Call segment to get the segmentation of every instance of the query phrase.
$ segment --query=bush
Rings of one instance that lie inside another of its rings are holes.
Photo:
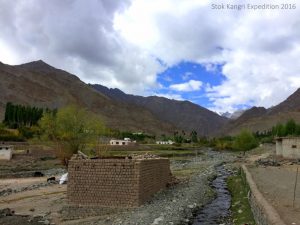
[[[233,144],[233,148],[236,150],[241,151],[247,151],[252,149],[258,146],[258,142],[256,138],[254,137],[252,133],[246,130],[242,130],[240,134],[236,136],[235,140]]]

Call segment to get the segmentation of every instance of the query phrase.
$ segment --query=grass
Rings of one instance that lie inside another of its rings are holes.
[[[256,224],[255,222],[247,196],[249,188],[240,173],[239,175],[229,177],[227,181],[228,188],[231,193],[232,197],[231,206],[232,215],[233,223],[235,225],[248,224],[252,225]]]

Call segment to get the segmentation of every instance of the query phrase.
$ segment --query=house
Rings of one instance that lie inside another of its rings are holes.
[[[282,156],[285,158],[300,159],[300,137],[281,137],[276,139],[276,155],[281,156]]]
[[[176,142],[171,141],[173,140],[169,140],[167,141],[156,141],[156,144],[165,145],[171,145],[175,143]]]
[[[12,157],[13,147],[9,145],[0,145],[0,160],[11,160]]]
[[[122,145],[120,146],[127,145],[136,145],[136,141],[133,141],[129,138],[125,138],[122,140],[114,139],[110,140],[110,145]]]

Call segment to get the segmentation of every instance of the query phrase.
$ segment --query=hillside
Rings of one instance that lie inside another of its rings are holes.
[[[135,106],[123,102],[116,101],[96,91],[88,85],[83,82],[77,77],[65,71],[57,69],[49,65],[42,61],[36,61],[31,63],[15,66],[6,65],[0,62],[0,88],[1,92],[0,99],[0,115],[2,121],[6,102],[10,102],[41,107],[58,108],[71,104],[75,104],[88,109],[100,115],[103,119],[108,127],[122,130],[141,131],[152,133],[171,133],[176,129],[174,126],[159,120],[149,111],[141,107]]]
[[[147,97],[138,96],[126,94],[118,89],[110,89],[101,85],[90,85],[98,91],[103,94],[107,96],[120,102],[126,102],[132,104],[136,106],[141,106],[147,109],[152,112],[155,116],[161,120],[172,124],[183,130],[189,131],[196,130],[199,135],[207,136],[212,135],[222,127],[229,120],[209,110],[198,105],[192,103],[188,101],[182,101],[172,100],[162,97],[153,96]]]
[[[242,129],[248,129],[254,132],[259,131],[264,131],[268,130],[278,122],[285,123],[287,120],[292,118],[300,124],[300,89],[299,89],[295,92],[284,101],[279,104],[278,105],[268,109],[261,107],[253,107],[243,113],[240,117],[235,120],[231,121],[222,129],[221,134],[234,134],[238,133]]]

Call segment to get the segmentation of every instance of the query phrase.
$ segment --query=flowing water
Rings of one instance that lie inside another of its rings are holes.
[[[211,202],[200,209],[196,216],[194,220],[193,225],[231,225],[230,220],[230,212],[231,196],[227,188],[226,179],[230,174],[227,170],[224,169],[224,166],[218,166],[217,169],[218,177],[210,184],[215,191],[217,195],[215,199]]]

